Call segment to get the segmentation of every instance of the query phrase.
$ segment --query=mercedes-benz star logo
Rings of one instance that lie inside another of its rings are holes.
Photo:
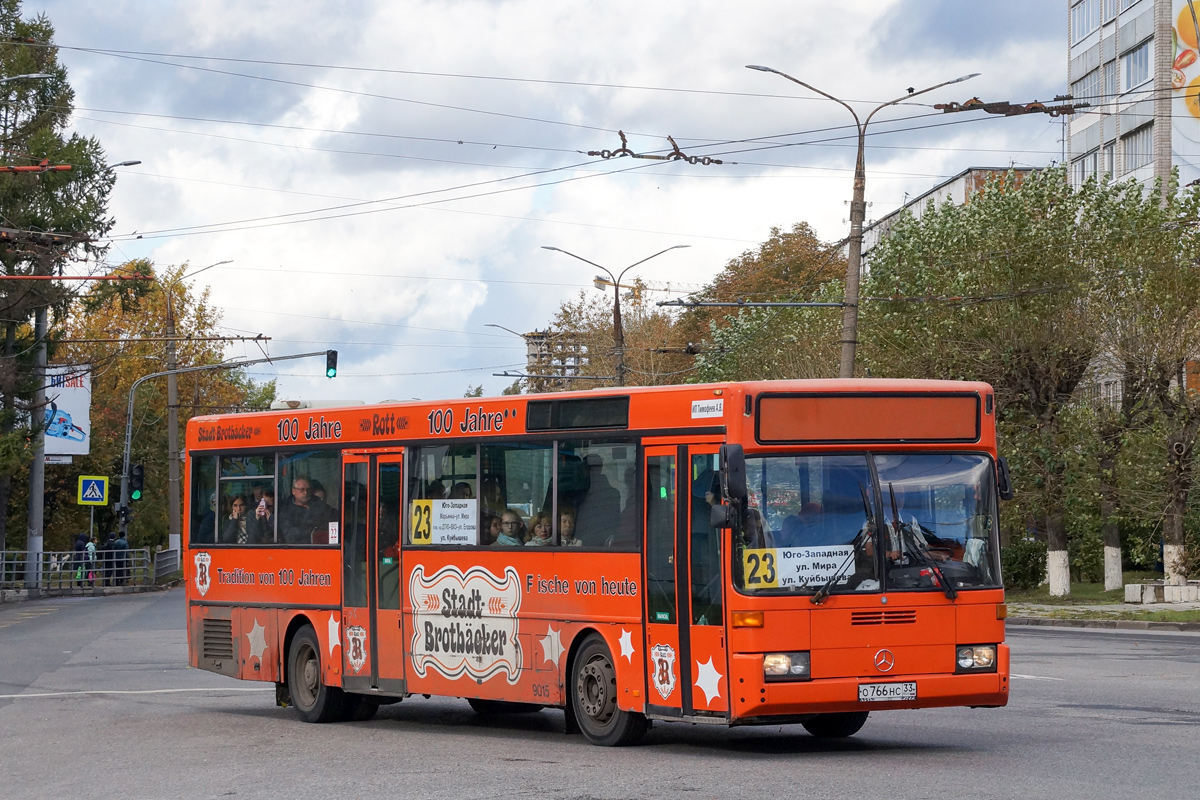
[[[874,655],[874,666],[881,672],[888,672],[894,667],[895,661],[893,653],[887,649],[881,649]]]

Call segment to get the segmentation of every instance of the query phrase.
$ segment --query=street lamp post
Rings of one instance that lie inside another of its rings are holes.
[[[631,269],[671,250],[691,247],[688,245],[677,245],[667,248],[626,267],[616,276],[607,268],[573,253],[551,246],[543,246],[542,249],[560,252],[604,271],[612,281],[614,288],[614,309],[613,314],[615,355],[616,363],[615,369],[618,386],[625,386],[624,343],[624,336],[620,306],[620,282],[624,275]]]
[[[969,80],[980,73],[973,73],[916,91],[910,89],[905,95],[876,106],[861,123],[858,115],[849,104],[794,77],[771,67],[756,65],[746,65],[749,69],[776,74],[838,103],[850,112],[854,119],[857,132],[857,153],[850,216],[851,229],[848,244],[848,258],[844,302],[839,377],[844,378],[854,378],[855,367],[861,255],[865,214],[865,178],[864,157],[866,128],[875,114],[882,109],[945,86]]]
[[[178,406],[175,324],[173,308],[173,290],[182,280],[214,267],[232,263],[230,259],[203,267],[185,275],[181,275],[167,285],[167,317],[166,321],[167,353],[167,385],[168,399],[167,420],[168,428],[169,526],[168,549],[179,551],[181,547],[181,516],[180,473],[177,412]],[[139,163],[135,161],[114,166],[127,166]]]

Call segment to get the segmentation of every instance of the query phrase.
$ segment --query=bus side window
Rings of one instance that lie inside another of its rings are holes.
[[[638,548],[640,526],[638,518],[636,446],[626,442],[580,441],[559,442],[559,472],[558,505],[575,510],[574,534],[584,547],[626,550]]]
[[[203,456],[194,459],[192,466],[192,479],[190,513],[190,542],[194,545],[206,545],[216,543],[217,511],[217,482],[216,475],[217,457]]]

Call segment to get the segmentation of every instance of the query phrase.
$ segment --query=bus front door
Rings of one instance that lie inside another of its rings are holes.
[[[398,547],[402,452],[382,454],[346,453],[343,458],[344,479],[341,540],[343,559],[343,611],[342,616],[343,688],[354,691],[404,693]]]
[[[728,712],[728,675],[724,633],[721,552],[721,532],[710,526],[710,510],[713,502],[718,445],[645,446],[646,630],[648,712],[670,716],[726,716]]]

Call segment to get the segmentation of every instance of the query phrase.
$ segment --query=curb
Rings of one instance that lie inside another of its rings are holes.
[[[4,605],[35,600],[44,600],[81,597],[104,597],[164,591],[174,588],[182,583],[182,580],[167,582],[160,585],[154,585],[119,587],[107,587],[88,590],[76,590],[52,592],[41,591],[34,597],[30,597],[28,590],[0,590],[0,605]]]
[[[1184,632],[1200,632],[1200,623],[1184,622],[1176,623],[1135,620],[1067,619],[1036,617],[1007,617],[1006,622],[1011,625],[1104,629],[1117,630],[1158,630]]]

